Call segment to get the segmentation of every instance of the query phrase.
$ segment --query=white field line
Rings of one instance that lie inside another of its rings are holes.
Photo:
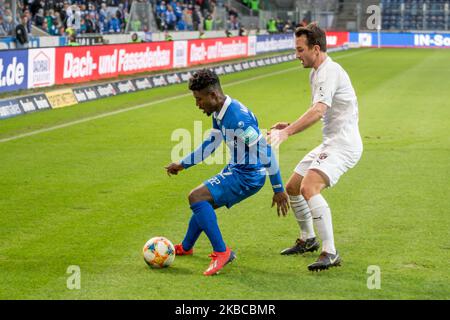
[[[104,113],[99,115],[88,117],[82,119],[69,122],[62,124],[25,133],[1,139],[0,138],[0,143],[11,141],[39,134],[56,130],[91,121],[135,110],[154,105],[171,101],[178,99],[184,98],[192,95],[191,93],[187,93],[174,96],[169,98],[165,98],[147,103],[142,104],[114,111]],[[269,77],[289,72],[296,70],[302,70],[300,64],[299,66],[279,71],[277,71],[254,77],[242,80],[237,81],[223,85],[223,87],[228,87]],[[372,51],[377,49],[371,49],[367,50],[354,52],[336,57],[332,60],[337,60]]]

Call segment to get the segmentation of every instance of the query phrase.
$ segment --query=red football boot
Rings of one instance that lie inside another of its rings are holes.
[[[236,254],[228,247],[227,247],[225,252],[214,252],[208,256],[212,258],[212,259],[208,268],[203,274],[206,276],[210,276],[213,275],[218,274],[221,269],[227,264],[231,262],[235,259],[236,259]]]
[[[185,251],[182,245],[183,244],[176,244],[175,246],[174,244],[175,252],[176,256],[188,255],[192,255],[193,253],[193,248],[187,251]]]

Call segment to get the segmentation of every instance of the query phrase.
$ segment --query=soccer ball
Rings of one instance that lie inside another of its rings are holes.
[[[143,248],[143,253],[144,261],[150,266],[156,268],[162,268],[167,267],[172,264],[175,258],[175,249],[171,241],[164,237],[154,237],[147,241]]]

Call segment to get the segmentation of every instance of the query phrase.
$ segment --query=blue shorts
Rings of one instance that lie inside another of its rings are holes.
[[[265,169],[248,173],[243,173],[239,171],[231,170],[231,171],[226,167],[222,172],[204,182],[211,194],[215,205],[219,207],[225,206],[229,208],[234,205],[258,192],[264,185],[266,177]]]

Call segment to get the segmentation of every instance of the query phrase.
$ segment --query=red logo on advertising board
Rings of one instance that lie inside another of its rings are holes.
[[[341,46],[348,42],[349,42],[349,32],[331,32],[327,31],[326,34],[327,46],[328,48],[333,47]]]
[[[188,65],[192,65],[208,63],[243,57],[248,56],[248,37],[233,37],[231,38],[222,38],[198,40],[190,40],[188,43]]]
[[[114,77],[121,75],[158,70],[169,69],[173,68],[173,42],[156,42],[154,43],[93,46],[67,47],[62,47],[56,48],[56,75],[55,80],[57,84],[81,82]]]

